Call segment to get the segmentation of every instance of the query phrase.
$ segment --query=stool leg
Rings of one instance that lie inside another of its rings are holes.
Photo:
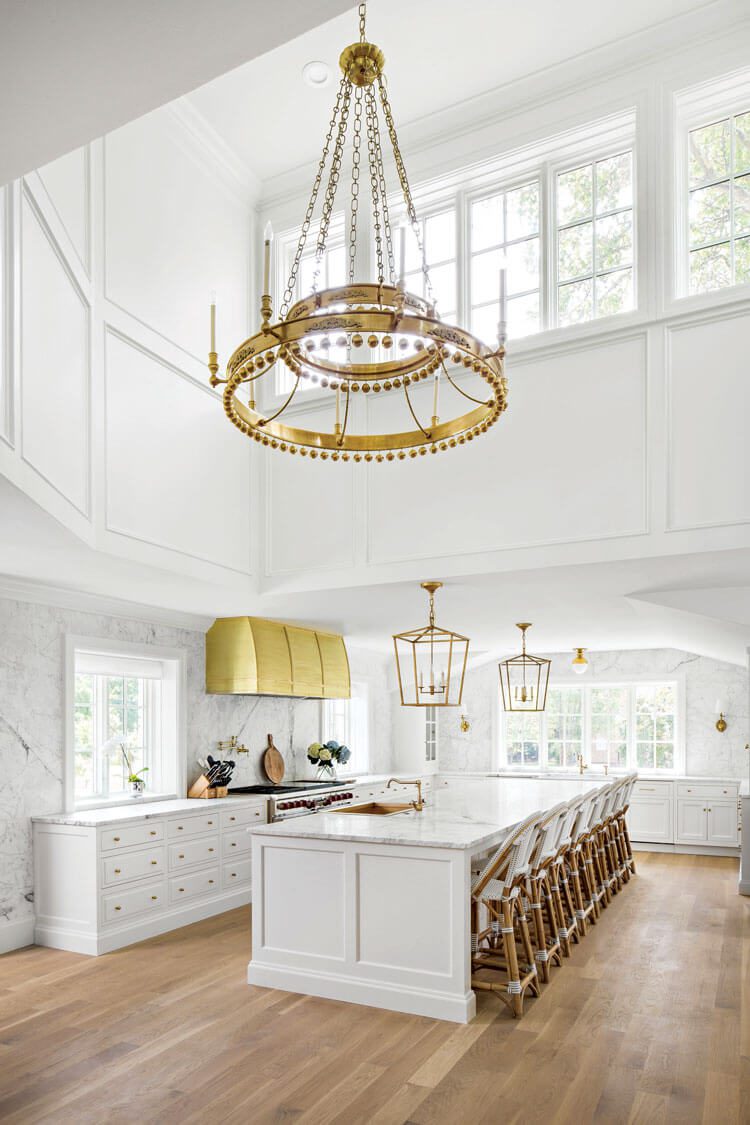
[[[515,932],[513,916],[513,905],[511,901],[503,898],[502,905],[502,933],[508,976],[507,990],[509,997],[511,1010],[515,1019],[523,1015],[523,999],[517,953],[515,941]]]
[[[527,986],[533,995],[538,996],[541,992],[534,953],[526,914],[520,901],[516,900],[518,912],[518,922],[521,941],[526,959],[526,973],[531,975],[527,982]]]

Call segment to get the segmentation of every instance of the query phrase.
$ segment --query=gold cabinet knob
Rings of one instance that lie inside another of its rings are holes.
[[[211,853],[215,850],[214,849],[213,847],[209,847],[208,850],[209,853]]]
[[[179,859],[183,859],[185,858],[184,854],[179,854],[178,857]]]
[[[207,822],[209,826],[211,826],[213,825],[213,821],[211,820],[210,820]]]
[[[213,884],[214,882],[214,880],[213,879],[209,879],[208,882],[209,884]]]
[[[231,845],[233,848],[237,846],[236,842],[232,842]]]
[[[185,888],[181,887],[179,888],[179,892],[184,892]]]
[[[156,836],[157,834],[156,830],[151,830],[150,833],[151,836]]]
[[[236,873],[232,872],[231,875],[231,877],[236,877]]]
[[[113,837],[114,842],[120,842],[120,837],[118,836],[114,836],[116,837]]]
[[[121,873],[121,869],[117,868],[119,869],[114,869],[114,873],[119,875]]]
[[[183,826],[179,825],[178,827],[177,825],[177,829],[181,831],[182,829],[183,831]]]
[[[121,906],[120,905],[116,905],[115,908],[116,911],[120,911],[121,910]]]
[[[157,897],[156,895],[152,895],[151,898],[152,901],[157,901]]]
[[[156,860],[152,860],[150,861],[151,865],[158,865],[158,861]]]
[[[237,818],[233,815],[232,815],[229,817],[230,821],[234,822],[236,819]]]

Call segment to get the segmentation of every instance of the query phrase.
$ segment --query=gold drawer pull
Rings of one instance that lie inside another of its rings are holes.
[[[236,842],[232,842],[230,846],[233,847],[233,848],[237,846]]]
[[[184,854],[179,854],[178,857],[179,859],[183,859],[185,858]]]
[[[121,906],[120,905],[116,905],[115,908],[116,911],[120,911],[121,910]]]
[[[151,898],[152,901],[157,901],[157,897],[156,895],[152,895]]]
[[[150,833],[151,836],[155,836],[157,835],[157,831],[155,830],[151,830]]]
[[[236,873],[232,872],[231,875],[231,877],[236,877]]]
[[[114,873],[119,875],[121,873],[121,869],[114,869]]]
[[[237,818],[233,815],[232,815],[229,817],[230,821],[234,822],[236,819]]]
[[[150,861],[151,865],[158,865],[158,860],[152,860]]]
[[[215,850],[214,849],[213,847],[209,847],[208,850],[209,853],[211,853]]]
[[[183,826],[179,825],[178,827],[177,825],[177,829],[181,831],[182,829],[183,831]]]
[[[179,888],[179,892],[184,892],[185,888],[181,887]]]
[[[114,842],[120,842],[120,837],[118,836],[116,836],[113,838]]]
[[[213,884],[214,882],[214,880],[213,879],[209,879],[208,882],[209,884]]]
[[[211,826],[213,825],[213,821],[211,820],[210,820],[207,822],[209,826]]]

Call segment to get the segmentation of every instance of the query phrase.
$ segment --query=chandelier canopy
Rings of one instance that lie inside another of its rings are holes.
[[[429,595],[429,625],[394,635],[394,644],[401,702],[403,706],[458,706],[461,702],[470,639],[462,635],[440,627],[435,624],[434,595],[442,586],[441,582],[432,581],[420,583]]]
[[[337,461],[389,461],[451,449],[484,434],[506,408],[507,383],[504,375],[505,305],[505,273],[500,271],[500,318],[497,343],[489,346],[462,328],[444,323],[438,315],[421,232],[399,145],[383,73],[384,59],[381,49],[365,40],[365,4],[359,4],[360,40],[344,49],[340,58],[342,76],[278,318],[273,323],[270,290],[271,233],[267,228],[260,330],[234,350],[224,377],[220,377],[215,338],[215,304],[211,308],[210,384],[222,385],[225,414],[239,430],[263,445],[293,454]],[[333,288],[318,289],[342,167],[350,115],[353,119],[347,248],[348,282]],[[400,269],[396,275],[394,243],[378,112],[382,112],[403,199],[405,218],[414,234],[421,264],[424,296],[405,291],[405,225],[398,230]],[[356,276],[357,226],[360,197],[360,168],[368,171],[377,280],[363,282]],[[331,394],[330,430],[291,425],[288,410],[302,384],[310,382]],[[315,247],[312,293],[292,303],[297,287],[297,275],[326,175]],[[351,396],[361,394],[398,402],[399,410],[367,411],[374,432],[354,433],[349,429]],[[291,389],[282,404],[265,414],[257,405],[256,383],[265,377],[272,379],[282,370]],[[418,384],[431,378],[433,386],[418,390]]]
[[[530,655],[526,650],[526,630],[531,627],[531,623],[517,623],[522,635],[522,653],[499,662],[499,670],[504,711],[540,712],[545,710],[551,663],[549,659]]]

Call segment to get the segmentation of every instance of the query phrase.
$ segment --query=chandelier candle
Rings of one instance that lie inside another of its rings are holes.
[[[359,40],[344,49],[339,60],[342,76],[277,320],[273,324],[270,284],[272,230],[264,229],[264,262],[259,331],[235,348],[221,377],[213,337],[209,357],[210,385],[223,385],[223,407],[228,418],[240,431],[266,447],[310,459],[377,462],[401,460],[456,448],[486,433],[507,407],[507,383],[504,371],[504,338],[488,343],[441,319],[433,292],[421,228],[408,181],[385,82],[383,51],[365,38],[365,4],[359,4]],[[328,289],[318,289],[340,182],[350,120],[352,189],[348,210],[348,283]],[[355,281],[359,207],[369,179],[376,277],[369,281]],[[291,424],[290,405],[303,384],[314,384],[331,404],[317,430]],[[406,217],[399,233],[399,274],[397,278],[386,168],[381,139],[383,131],[390,144]],[[263,397],[254,390],[263,378],[272,380],[275,366],[287,368],[292,386],[284,402],[264,414]],[[299,293],[298,275],[310,229],[316,230],[312,292]],[[406,289],[406,226],[412,230],[421,267],[415,293]],[[349,427],[352,395],[368,395],[368,433],[353,433]],[[431,418],[428,397],[414,392],[420,382],[434,377]],[[249,401],[245,405],[238,392],[246,385]],[[370,173],[360,185],[360,165]],[[438,394],[444,420],[438,416]]]

